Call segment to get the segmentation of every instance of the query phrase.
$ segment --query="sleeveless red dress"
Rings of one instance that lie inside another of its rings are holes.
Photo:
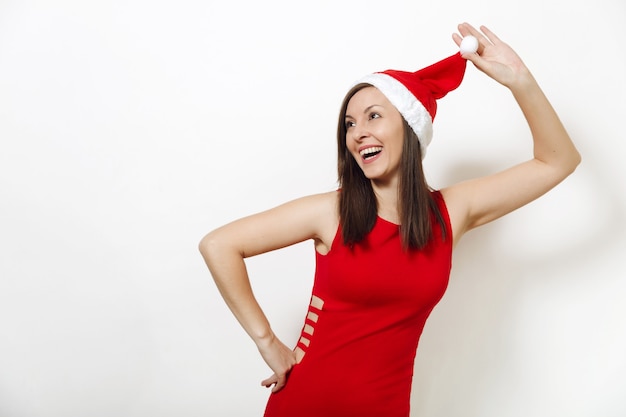
[[[445,240],[438,222],[433,219],[434,238],[426,248],[418,251],[403,251],[398,226],[379,217],[373,229],[362,242],[351,249],[343,245],[339,230],[327,255],[316,254],[316,268],[312,300],[297,347],[305,352],[301,362],[292,368],[284,389],[270,396],[264,415],[270,417],[408,417],[414,362],[418,341],[427,318],[446,290],[451,266],[452,240],[449,219],[443,198],[439,192],[432,192],[445,221],[448,233]]]

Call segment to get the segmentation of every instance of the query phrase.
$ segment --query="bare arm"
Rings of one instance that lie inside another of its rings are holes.
[[[478,53],[465,56],[479,69],[495,80],[509,88],[528,122],[533,142],[533,155],[532,159],[496,174],[460,183],[442,190],[450,211],[455,242],[467,231],[496,219],[536,199],[554,187],[574,171],[581,159],[579,154],[553,108],[530,72],[514,51],[487,28],[481,27],[482,33],[467,24],[461,24],[458,31],[464,36],[470,34],[476,36],[479,41]],[[458,35],[454,35],[455,42],[460,43],[461,39]]]
[[[221,227],[207,234],[200,242],[199,249],[224,300],[244,329],[255,343],[264,359],[274,372],[274,376],[262,383],[267,386],[275,384],[273,391],[277,391],[284,386],[287,373],[295,363],[295,355],[274,334],[266,317],[253,294],[244,260],[245,258],[284,247],[310,239],[314,239],[318,248],[330,248],[338,223],[335,205],[336,193],[332,192],[298,199],[270,210],[241,219]]]

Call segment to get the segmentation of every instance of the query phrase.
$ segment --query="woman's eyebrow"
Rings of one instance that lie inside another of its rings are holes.
[[[363,113],[367,113],[368,112],[374,107],[384,107],[381,105],[377,104],[373,104],[369,106],[363,111]]]
[[[381,105],[377,104],[373,104],[364,109],[363,113],[367,113],[369,111],[374,107],[384,107]],[[346,120],[348,118],[354,118],[348,114],[346,114],[345,116]]]

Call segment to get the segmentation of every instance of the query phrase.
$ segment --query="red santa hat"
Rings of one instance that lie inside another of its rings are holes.
[[[434,64],[415,72],[409,72],[394,70],[388,70],[367,75],[356,82],[354,85],[362,83],[370,84],[380,90],[401,114],[416,134],[420,143],[422,158],[425,156],[427,147],[432,139],[432,125],[437,109],[437,100],[441,98],[459,86],[465,73],[466,61],[460,54],[477,52],[478,42],[476,38],[470,35],[463,38],[459,52]]]

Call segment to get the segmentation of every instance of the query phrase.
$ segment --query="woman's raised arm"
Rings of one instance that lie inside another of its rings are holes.
[[[547,192],[572,173],[580,162],[581,158],[555,111],[530,72],[515,52],[487,28],[482,27],[480,32],[467,23],[459,25],[459,32],[462,36],[473,35],[479,40],[478,53],[463,55],[480,70],[509,89],[520,107],[529,126],[533,142],[533,158],[506,170],[492,175],[463,182],[449,187],[442,191],[449,208],[455,242],[467,231],[496,219],[528,203]],[[456,34],[452,36],[456,43],[460,45],[461,37]]]

